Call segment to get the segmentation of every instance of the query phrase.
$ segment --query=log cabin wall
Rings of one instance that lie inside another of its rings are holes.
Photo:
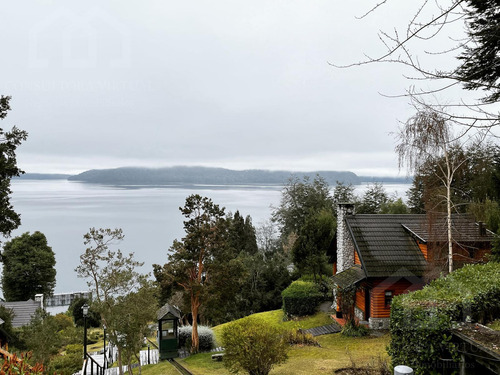
[[[423,254],[426,261],[428,261],[428,255],[427,244],[423,243],[419,241],[417,241],[419,247]]]
[[[364,313],[365,313],[365,293],[366,293],[364,288],[361,287],[356,290],[355,301],[355,306]]]
[[[360,259],[356,250],[354,248],[354,264],[361,265],[361,263]]]
[[[370,302],[371,317],[376,318],[390,318],[390,304],[386,305],[386,298],[385,291],[392,291],[392,296],[395,296],[420,289],[425,285],[421,279],[410,280],[403,278],[396,279],[392,278],[379,278],[373,280],[373,288],[371,289]]]

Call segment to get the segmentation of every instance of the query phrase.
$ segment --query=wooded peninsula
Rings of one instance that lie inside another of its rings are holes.
[[[334,185],[338,182],[356,185],[364,182],[409,183],[405,177],[381,177],[359,176],[352,172],[346,171],[317,171],[307,172],[275,171],[254,169],[248,170],[233,170],[222,168],[203,167],[197,166],[190,167],[184,166],[175,166],[160,168],[130,167],[124,167],[112,169],[94,169],[75,175],[29,173],[24,174],[19,178],[26,179],[64,179],[89,183],[120,185],[168,185],[191,184],[222,185],[243,185],[247,184],[270,185],[276,185],[281,186],[293,175],[299,178],[307,176],[313,177],[319,175],[324,178],[327,183]]]

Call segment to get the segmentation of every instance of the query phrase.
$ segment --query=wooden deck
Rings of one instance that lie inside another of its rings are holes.
[[[305,333],[309,333],[314,337],[322,335],[337,333],[341,331],[341,326],[340,328],[339,324],[334,323],[334,324],[316,327],[305,330],[304,331]]]

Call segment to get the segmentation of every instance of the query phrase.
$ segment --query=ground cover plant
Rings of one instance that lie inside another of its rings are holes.
[[[490,263],[483,265],[468,265],[451,273],[446,277],[435,280],[423,289],[415,292],[395,297],[392,303],[390,328],[392,338],[389,350],[394,365],[405,364],[413,368],[416,374],[428,373],[432,368],[440,365],[437,361],[441,358],[450,358],[458,361],[458,354],[455,346],[451,341],[451,331],[453,321],[473,321],[483,323],[487,323],[494,320],[500,312],[500,263]]]

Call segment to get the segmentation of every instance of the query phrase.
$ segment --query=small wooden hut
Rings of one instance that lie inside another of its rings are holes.
[[[179,344],[178,330],[179,322],[181,317],[180,312],[177,308],[167,303],[159,309],[157,316],[158,320],[158,333],[157,335],[160,360],[164,360],[178,357],[178,342]]]

